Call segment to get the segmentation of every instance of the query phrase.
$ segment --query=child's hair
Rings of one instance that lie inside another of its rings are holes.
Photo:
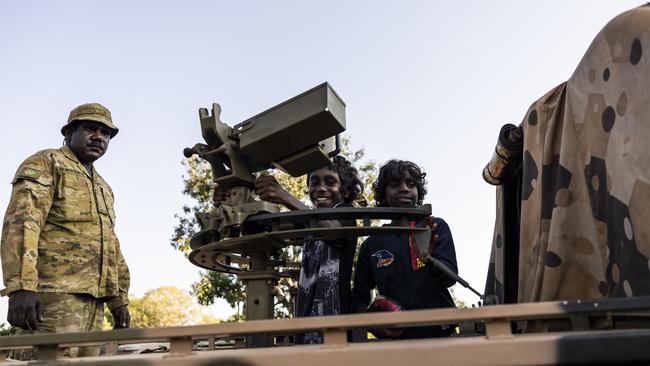
[[[394,181],[404,178],[407,171],[411,176],[414,181],[415,181],[418,193],[418,199],[417,206],[421,205],[427,192],[425,179],[426,173],[422,171],[420,167],[414,163],[409,161],[395,160],[391,160],[381,166],[377,180],[373,183],[372,187],[374,192],[375,203],[377,207],[386,207],[386,202],[385,191],[388,183]]]
[[[340,191],[345,203],[350,203],[356,200],[360,195],[363,192],[364,186],[358,176],[358,171],[348,160],[341,156],[335,156],[330,164],[324,168],[337,173],[341,183]],[[307,184],[308,186],[311,173],[307,175]]]

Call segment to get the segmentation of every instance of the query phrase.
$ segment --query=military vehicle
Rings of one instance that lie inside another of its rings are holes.
[[[644,51],[650,43],[650,6],[643,6],[617,16],[600,32],[571,78],[533,104],[518,130],[524,134],[511,145],[501,139],[483,177],[499,186],[497,226],[484,306],[464,309],[440,309],[273,320],[273,285],[280,277],[292,275],[293,266],[279,259],[280,249],[309,240],[414,232],[418,249],[428,242],[429,229],[411,228],[406,222],[432,214],[429,205],[413,209],[375,208],[328,209],[280,212],[276,206],[256,199],[250,189],[256,173],[275,167],[297,176],[323,166],[339,151],[337,135],[345,130],[345,105],[327,82],[232,127],[220,121],[220,105],[198,111],[204,142],[185,150],[186,157],[195,154],[211,163],[214,182],[231,191],[231,197],[218,208],[198,215],[202,230],[192,238],[190,261],[199,267],[238,275],[247,284],[246,322],[151,329],[127,329],[101,332],[5,337],[0,340],[0,350],[36,348],[37,363],[111,365],[397,365],[453,364],[457,365],[626,364],[650,364],[650,251],[649,232],[650,164],[647,84],[650,64]],[[407,327],[435,324],[455,324],[459,332],[450,338],[402,340],[349,339],[347,331],[380,327]],[[64,359],[61,352],[66,346],[104,344],[106,355],[94,358]],[[290,338],[298,332],[323,331],[323,345],[293,345]],[[338,228],[319,228],[318,220],[356,218],[362,225]],[[148,344],[147,352],[128,354],[118,352],[133,344]],[[370,225],[375,219],[392,219],[405,223],[399,226],[385,227]],[[608,163],[609,173],[593,165],[601,161]],[[300,223],[287,231],[285,223]]]

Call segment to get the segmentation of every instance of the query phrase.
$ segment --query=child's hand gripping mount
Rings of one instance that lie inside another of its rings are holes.
[[[413,239],[411,243],[412,248],[418,257],[425,262],[428,261],[435,267],[460,284],[464,287],[470,290],[482,299],[484,296],[469,285],[469,283],[463,279],[446,265],[442,262],[432,256],[430,252],[430,248],[433,248],[436,243],[431,241],[438,238],[432,233],[432,228],[435,228],[432,221],[428,219],[427,224],[430,230],[420,231],[413,231]]]

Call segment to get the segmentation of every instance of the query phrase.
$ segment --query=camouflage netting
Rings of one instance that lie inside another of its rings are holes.
[[[643,6],[618,15],[598,34],[571,78],[532,104],[521,125],[524,133],[520,195],[521,213],[519,235],[514,235],[519,244],[514,258],[504,254],[504,239],[509,235],[504,229],[504,186],[497,187],[497,216],[486,293],[495,295],[504,303],[504,286],[508,281],[504,273],[519,277],[513,289],[517,303],[527,302],[650,295],[650,84],[650,6]],[[506,268],[514,262],[518,269],[508,272]]]

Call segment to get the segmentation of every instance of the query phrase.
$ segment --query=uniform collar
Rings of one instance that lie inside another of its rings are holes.
[[[64,145],[60,150],[66,158],[67,158],[76,164],[79,170],[86,174],[89,178],[93,179],[96,174],[96,171],[93,165],[91,168],[92,174],[89,174],[85,167],[83,165],[79,160],[72,150],[66,145]]]

